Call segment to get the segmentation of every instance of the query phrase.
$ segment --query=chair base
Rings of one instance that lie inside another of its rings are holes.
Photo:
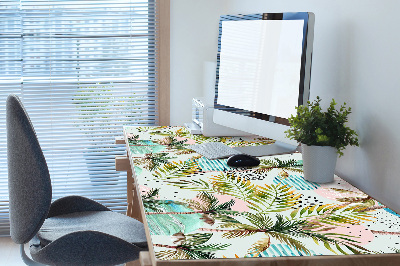
[[[41,265],[45,266],[45,264],[42,264],[34,261],[26,255],[24,247],[25,246],[24,244],[20,244],[20,253],[23,261],[26,265],[35,266],[43,266]]]

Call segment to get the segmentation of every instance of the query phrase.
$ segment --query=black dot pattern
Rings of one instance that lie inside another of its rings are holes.
[[[245,180],[257,181],[261,181],[265,179],[268,175],[268,173],[264,172],[257,172],[253,170],[249,170],[246,168],[237,168],[235,172],[236,175]]]
[[[301,195],[298,202],[300,203],[297,206],[296,204],[296,208],[302,208],[307,206],[322,205],[327,203],[317,199],[317,197],[304,195]]]
[[[379,211],[379,215],[374,216],[376,217],[371,229],[376,230],[392,231],[399,232],[400,230],[400,219],[393,219],[393,215],[383,209]]]

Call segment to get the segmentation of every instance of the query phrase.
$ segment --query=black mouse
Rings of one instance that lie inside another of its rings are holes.
[[[234,155],[228,158],[227,163],[228,166],[237,167],[246,167],[257,166],[260,164],[260,160],[257,158],[253,156],[245,154],[236,154],[238,155]]]

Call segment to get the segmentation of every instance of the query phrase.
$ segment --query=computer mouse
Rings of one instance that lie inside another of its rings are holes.
[[[228,166],[237,167],[246,167],[257,166],[260,164],[260,160],[257,158],[253,156],[245,154],[236,154],[238,155],[234,155],[228,158],[227,163]]]

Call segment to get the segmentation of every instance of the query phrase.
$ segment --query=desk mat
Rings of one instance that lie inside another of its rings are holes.
[[[301,153],[285,155],[260,157],[261,162],[260,166],[249,168],[231,168],[226,163],[226,159],[209,160],[187,148],[191,144],[215,141],[219,141],[231,146],[256,145],[265,145],[275,141],[264,138],[238,137],[205,137],[201,135],[191,135],[184,127],[124,127],[124,134],[129,143],[129,156],[134,169],[146,214],[145,219],[149,228],[156,257],[160,260],[298,256],[365,254],[400,253],[400,215],[388,208],[342,179],[335,175],[333,183],[320,184],[307,181],[303,177]]]

